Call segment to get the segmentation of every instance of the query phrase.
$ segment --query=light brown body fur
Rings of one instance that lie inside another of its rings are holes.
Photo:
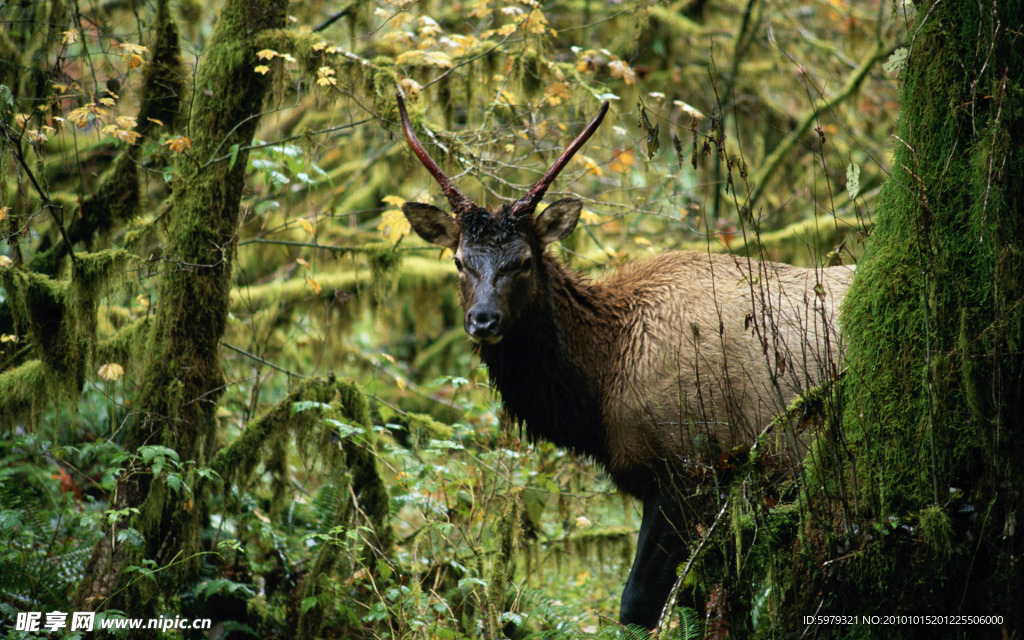
[[[804,269],[777,263],[760,263],[743,257],[695,252],[669,252],[634,262],[592,284],[594,293],[608,300],[618,326],[613,362],[604,364],[609,372],[603,397],[609,472],[627,475],[657,459],[690,465],[710,450],[753,444],[755,437],[801,392],[808,390],[839,370],[842,348],[835,315],[852,277],[853,268]],[[791,456],[801,454],[791,441],[784,450]]]

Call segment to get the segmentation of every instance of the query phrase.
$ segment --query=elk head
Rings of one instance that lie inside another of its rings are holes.
[[[574,197],[554,202],[536,216],[535,210],[547,189],[561,170],[597,129],[610,106],[606,101],[583,132],[571,143],[554,164],[523,197],[492,212],[479,206],[459,191],[452,181],[429,155],[412,130],[402,96],[397,98],[404,132],[411,148],[441,187],[450,203],[454,216],[429,204],[405,202],[403,212],[418,235],[428,242],[451,249],[459,275],[465,330],[475,343],[496,344],[509,331],[523,311],[536,302],[544,278],[543,259],[546,246],[569,235],[576,226],[583,203]]]

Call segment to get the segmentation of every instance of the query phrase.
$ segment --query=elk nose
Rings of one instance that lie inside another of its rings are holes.
[[[502,314],[495,309],[487,307],[475,307],[466,313],[465,320],[465,329],[474,342],[485,342],[492,345],[501,339]]]

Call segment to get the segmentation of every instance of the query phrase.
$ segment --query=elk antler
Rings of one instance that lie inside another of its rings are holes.
[[[403,130],[409,144],[413,151],[439,184],[447,198],[456,216],[470,209],[474,206],[472,201],[458,190],[451,178],[447,176],[430,156],[416,136],[411,126],[402,95],[396,94],[397,102],[401,117]]]
[[[597,114],[589,124],[566,149],[554,164],[530,190],[521,198],[512,204],[509,211],[512,216],[524,215],[533,211],[539,203],[549,186],[572,157],[587,141],[593,134],[601,123],[609,107],[609,102],[605,101]]]

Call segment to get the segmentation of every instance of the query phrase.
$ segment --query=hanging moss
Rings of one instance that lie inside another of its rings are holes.
[[[139,208],[140,198],[137,161],[125,152],[121,152],[110,168],[103,173],[95,191],[83,200],[76,214],[71,217],[66,229],[67,236],[72,245],[90,241],[98,234],[107,232],[135,216]],[[62,239],[55,244],[35,254],[28,264],[30,270],[54,277],[59,272],[70,248]]]
[[[128,264],[139,258],[121,249],[91,254],[78,253],[69,280],[57,280],[28,270],[11,268],[0,270],[0,282],[6,291],[18,332],[27,337],[38,357],[48,381],[37,388],[37,394],[42,398],[58,397],[73,406],[94,361],[96,341],[96,311],[99,299],[107,293],[110,280],[124,271]],[[20,375],[10,378],[12,396],[3,395],[4,401],[11,398],[12,406],[5,408],[4,414],[19,415],[30,405],[21,395],[25,392]],[[41,371],[30,366],[34,377]]]
[[[381,243],[369,256],[372,278],[374,300],[381,305],[388,300],[397,282],[396,273],[401,263],[401,256],[390,243]]]
[[[0,270],[0,281],[6,291],[18,331],[28,336],[41,359],[49,369],[61,375],[70,373],[77,369],[74,365],[80,358],[75,345],[66,342],[67,332],[65,328],[67,284],[27,270],[10,268]]]
[[[52,385],[52,376],[47,376],[46,366],[39,360],[31,360],[13,369],[0,373],[0,428],[7,429],[22,421],[34,423],[43,409],[47,407],[59,390]]]

